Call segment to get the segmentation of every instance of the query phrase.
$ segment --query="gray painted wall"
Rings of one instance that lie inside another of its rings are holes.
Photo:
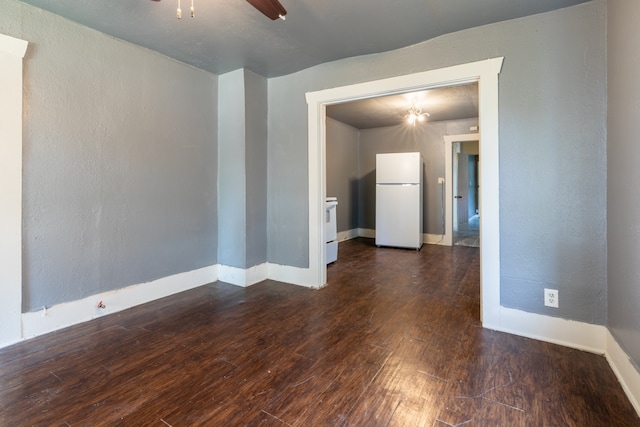
[[[219,76],[218,127],[219,162],[218,167],[218,216],[219,224],[218,259],[220,264],[240,268],[245,268],[266,262],[266,251],[267,163],[267,86],[266,79],[248,71],[241,69]]]
[[[606,114],[605,1],[596,1],[567,9],[462,31],[399,50],[327,63],[291,75],[269,79],[269,151],[268,260],[275,263],[303,267],[308,267],[307,107],[304,94],[308,92],[501,56],[505,57],[500,79],[500,131],[501,303],[510,307],[603,325],[606,320],[606,218],[605,118]],[[543,287],[559,289],[560,309],[543,308]]]
[[[91,30],[13,0],[0,0],[0,32],[31,41],[25,62],[24,215],[24,310],[29,310],[213,264],[217,261],[217,77]],[[277,264],[308,267],[307,120],[304,92],[373,80],[499,56],[506,57],[500,79],[501,232],[502,305],[594,323],[606,322],[605,124],[606,104],[605,1],[597,1],[581,6],[455,33],[400,50],[333,62],[268,81],[267,260]],[[610,321],[614,332],[637,358],[637,314],[623,303],[634,296],[637,271],[630,262],[620,261],[621,277],[612,279]],[[542,308],[542,287],[560,289],[560,310]],[[621,231],[614,229],[609,250],[633,253],[635,242],[615,238]],[[627,140],[626,131],[615,121],[610,138],[612,150]],[[624,227],[632,227],[614,193],[609,205]],[[612,108],[627,109],[632,101],[610,89]],[[610,173],[610,189],[623,181]],[[252,200],[259,187],[249,184]],[[251,164],[256,159],[246,155],[241,161]],[[624,64],[613,52],[612,64]],[[633,49],[627,40],[620,48]],[[611,165],[625,162],[612,157]]]
[[[216,118],[217,79],[214,75],[185,65],[140,47],[123,42],[38,9],[10,0],[0,0],[0,32],[27,40],[30,44],[25,60],[24,87],[23,285],[23,311],[31,311],[55,304],[216,264],[216,165],[217,161]]]
[[[606,169],[606,3],[602,0],[548,15],[560,18],[553,26],[542,25],[535,30],[536,38],[528,29],[506,37],[509,43],[520,47],[522,66],[515,80],[508,71],[517,55],[505,55],[504,73],[500,74],[500,153],[501,269],[501,303],[506,306],[596,324],[606,323]],[[543,307],[543,287],[559,290],[560,309]]]
[[[361,214],[360,223],[362,228],[375,229],[375,170],[377,153],[406,152],[421,152],[424,160],[424,187],[423,232],[436,235],[444,234],[444,218],[443,214],[444,194],[444,186],[438,183],[438,177],[445,177],[444,135],[469,133],[469,126],[478,126],[478,118],[450,121],[428,122],[418,124],[414,127],[403,124],[396,126],[361,130],[360,139],[361,205]]]
[[[246,222],[245,127],[245,89],[244,70],[237,70],[218,77],[219,88],[218,95],[218,144],[219,148],[218,167],[218,260],[221,264],[241,268],[245,268],[246,258]]]
[[[246,90],[245,95],[246,117],[246,192],[248,202],[246,208],[246,231],[247,237],[246,246],[247,250],[245,268],[251,267],[266,262],[267,252],[267,155],[268,129],[268,90],[267,79],[249,71],[245,71],[245,80]]]
[[[333,196],[338,198],[337,214],[336,219],[338,232],[360,228],[358,220],[359,206],[359,183],[360,179],[358,155],[359,145],[359,130],[353,127],[328,117],[326,123],[326,196]]]
[[[640,178],[640,149],[637,126],[640,119],[640,102],[638,98],[640,91],[640,52],[638,48],[640,13],[640,2],[633,0],[610,0],[607,7],[608,25],[608,109],[607,167],[608,253],[608,326],[614,336],[635,362],[636,367],[640,367],[640,265],[637,260],[640,249],[640,194],[637,189]]]

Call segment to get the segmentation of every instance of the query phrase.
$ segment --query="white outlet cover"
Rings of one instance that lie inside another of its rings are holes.
[[[545,288],[544,291],[544,305],[550,307],[558,308],[559,306],[559,297],[558,290]]]

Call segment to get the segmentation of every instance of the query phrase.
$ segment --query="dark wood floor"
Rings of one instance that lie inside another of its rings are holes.
[[[338,262],[328,267],[329,286],[319,291],[269,281],[244,289],[219,282],[0,350],[0,426],[40,425],[215,426],[250,425],[283,426],[640,426],[640,420],[603,357],[554,345],[482,329],[479,322],[478,248],[426,246],[420,251],[376,248],[370,240],[360,239],[341,244]]]

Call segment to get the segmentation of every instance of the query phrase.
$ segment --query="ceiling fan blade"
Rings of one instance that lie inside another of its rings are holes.
[[[280,17],[284,17],[287,13],[286,9],[282,6],[278,0],[246,0],[253,6],[266,16],[273,20],[277,19]]]

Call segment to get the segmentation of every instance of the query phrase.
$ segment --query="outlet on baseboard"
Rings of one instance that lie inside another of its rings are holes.
[[[545,288],[544,291],[544,305],[547,306],[557,308],[559,307],[559,299],[558,290]]]

